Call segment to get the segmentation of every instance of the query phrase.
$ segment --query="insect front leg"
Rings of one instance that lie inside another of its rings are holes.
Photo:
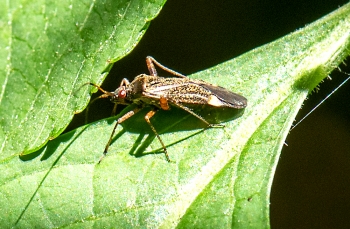
[[[158,110],[154,109],[150,111],[146,114],[145,119],[148,124],[158,139],[162,146],[163,150],[165,154],[166,160],[169,162],[171,162],[168,154],[165,145],[157,132],[153,125],[150,121],[150,120],[154,115],[157,111]]]
[[[121,82],[120,87],[126,86],[125,87],[129,85],[130,83],[128,79],[124,78]]]
[[[112,111],[111,116],[115,116],[117,108],[118,103],[115,103],[115,104]]]
[[[141,110],[141,108],[136,108],[133,110],[128,112],[118,119],[115,125],[111,134],[108,142],[105,147],[105,149],[102,156],[101,157],[98,163],[100,163],[104,157],[105,157],[108,152],[108,150],[114,135],[116,130],[117,126]]]

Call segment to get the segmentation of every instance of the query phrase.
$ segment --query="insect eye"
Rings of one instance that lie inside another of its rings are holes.
[[[120,90],[118,93],[118,97],[121,98],[125,98],[126,96],[126,91],[124,90]]]

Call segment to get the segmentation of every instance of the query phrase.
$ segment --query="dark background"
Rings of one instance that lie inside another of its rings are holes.
[[[238,56],[252,49],[277,39],[306,25],[335,10],[349,1],[342,0],[297,0],[261,1],[253,0],[249,1],[237,0],[226,1],[204,0],[197,1],[179,0],[168,0],[160,14],[151,24],[144,37],[132,53],[115,64],[111,73],[101,87],[112,92],[120,84],[120,79],[125,77],[130,79],[141,73],[147,73],[145,62],[145,57],[150,54],[163,64],[184,74],[188,75],[208,68]],[[283,148],[272,187],[271,198],[271,227],[276,228],[350,228],[350,134],[349,97],[350,82],[342,87],[304,121],[290,133],[286,141],[288,145]],[[346,74],[335,71],[331,74],[332,80],[326,80],[320,86],[320,91],[309,96],[296,120],[300,119],[314,107],[343,81],[347,78]],[[101,100],[90,109],[98,112],[91,115],[90,121],[108,117],[113,106],[108,100]],[[83,116],[77,116],[74,121],[75,125],[83,124]],[[346,66],[341,66],[342,71],[350,72]]]

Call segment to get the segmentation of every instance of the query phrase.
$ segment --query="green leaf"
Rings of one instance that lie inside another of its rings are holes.
[[[157,140],[148,130],[143,118],[145,110],[125,122],[123,128],[119,127],[108,154],[101,164],[97,164],[106,143],[113,128],[115,118],[106,119],[77,129],[49,142],[46,147],[34,153],[21,158],[15,157],[2,162],[0,180],[0,204],[3,214],[0,215],[0,223],[6,227],[16,226],[21,228],[36,227],[69,227],[124,228],[128,227],[167,228],[218,228],[269,228],[269,193],[275,169],[283,143],[295,116],[307,94],[349,55],[350,31],[350,3],[316,22],[296,32],[215,67],[189,76],[223,86],[248,98],[248,106],[241,118],[225,123],[225,128],[213,128],[202,131],[191,125],[195,118],[180,110],[160,111],[152,120],[168,148],[172,164],[166,161]],[[133,107],[128,107],[119,117]]]
[[[1,54],[0,59],[0,82],[2,86],[0,93],[0,140],[0,161],[8,160],[12,157],[33,152],[45,145],[48,140],[57,137],[67,126],[75,113],[82,110],[87,104],[89,97],[79,98],[74,93],[86,82],[100,82],[105,78],[106,74],[112,63],[121,58],[131,51],[142,37],[150,22],[158,13],[164,4],[164,0],[144,1],[140,0],[134,1],[127,0],[113,1],[64,1],[7,1],[2,4],[0,15],[1,36],[0,41]]]

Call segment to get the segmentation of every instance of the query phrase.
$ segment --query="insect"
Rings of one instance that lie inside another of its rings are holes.
[[[193,80],[164,66],[158,62],[152,57],[148,56],[146,62],[150,75],[144,74],[137,75],[131,83],[125,78],[121,81],[120,86],[113,92],[109,92],[103,89],[99,86],[93,83],[87,83],[99,89],[103,94],[96,98],[110,98],[111,102],[116,103],[112,111],[115,112],[117,105],[121,104],[125,105],[136,104],[136,108],[128,112],[117,120],[99,163],[106,155],[116,130],[117,126],[134,115],[146,106],[151,106],[152,110],[149,111],[144,118],[161,144],[167,161],[171,162],[165,145],[150,120],[159,110],[169,110],[173,106],[183,109],[206,124],[207,128],[214,127],[223,125],[211,124],[199,115],[192,111],[188,106],[204,105],[208,105],[212,107],[242,109],[247,106],[247,99],[240,95],[227,90],[221,87],[210,84],[200,80]],[[176,77],[162,77],[158,76],[155,65],[167,72],[168,72]]]

